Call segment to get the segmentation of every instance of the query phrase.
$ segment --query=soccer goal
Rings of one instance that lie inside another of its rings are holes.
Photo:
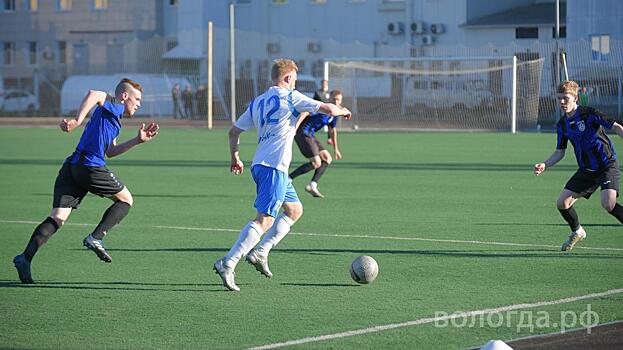
[[[440,57],[392,58],[331,59],[325,61],[324,76],[329,82],[330,89],[339,89],[343,93],[345,104],[353,113],[353,119],[341,122],[344,127],[387,130],[397,129],[484,130],[506,130],[514,133],[518,129],[537,129],[541,74],[544,60],[519,61],[516,56],[505,57]]]

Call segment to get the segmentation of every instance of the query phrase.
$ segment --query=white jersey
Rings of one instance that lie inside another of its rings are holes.
[[[287,173],[292,157],[292,145],[296,130],[296,123],[301,112],[316,113],[323,102],[314,100],[295,90],[291,91],[277,86],[272,86],[263,94],[253,99],[246,110],[235,123],[236,128],[247,130],[254,126],[258,129],[258,145],[252,165],[261,165],[273,168]]]

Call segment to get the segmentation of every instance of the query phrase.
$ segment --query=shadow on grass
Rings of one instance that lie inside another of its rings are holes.
[[[289,286],[293,286],[314,287],[360,287],[360,285],[352,284],[344,284],[324,283],[280,283],[280,285]]]
[[[350,254],[367,255],[378,254],[428,256],[449,257],[498,258],[548,258],[571,259],[623,259],[623,254],[602,254],[582,251],[564,252],[557,251],[556,248],[548,249],[515,249],[511,251],[455,250],[413,250],[353,249],[305,248],[286,248],[282,249],[276,248],[271,252],[278,254],[283,253],[321,255],[334,255],[347,253]],[[144,252],[146,253],[155,252],[193,253],[204,252],[227,252],[230,248],[208,248],[195,247],[191,248],[129,248],[107,249],[112,252]]]
[[[0,288],[27,288],[50,289],[88,290],[135,291],[172,292],[217,292],[224,291],[222,284],[218,283],[205,283],[207,284],[195,283],[182,284],[176,283],[160,283],[138,282],[125,282],[121,281],[111,282],[69,282],[49,281],[45,280],[37,281],[33,284],[23,284],[15,280],[0,280]],[[187,287],[207,288],[205,287],[217,287],[219,288],[201,289],[191,289]]]
[[[472,225],[479,226],[543,226],[564,227],[568,227],[568,225],[564,223],[555,223],[557,224],[551,223],[547,224],[537,223],[476,223]],[[622,224],[611,223],[613,224],[588,224],[582,223],[582,227],[620,227]]]
[[[340,162],[340,168],[394,171],[424,171],[435,170],[458,171],[516,171],[525,172],[531,175],[533,168],[533,164],[472,163],[408,163],[386,162]],[[127,160],[119,159],[110,161],[111,167],[120,166],[145,167],[198,167],[221,168],[227,170],[230,162],[220,161],[184,160]],[[61,166],[63,162],[62,158],[58,160],[52,159],[0,159],[0,165],[56,165]],[[571,165],[557,165],[548,172],[572,171],[578,168]]]

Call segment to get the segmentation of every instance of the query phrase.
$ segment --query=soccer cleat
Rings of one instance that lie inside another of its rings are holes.
[[[17,270],[20,281],[24,284],[30,284],[34,283],[31,274],[31,263],[25,258],[23,254],[14,257],[13,261],[14,265]]]
[[[321,194],[318,189],[317,186],[314,186],[310,184],[307,184],[305,187],[305,191],[309,193],[314,197],[319,198],[324,198],[324,195]]]
[[[568,238],[563,244],[561,248],[561,251],[568,251],[572,250],[575,245],[586,237],[586,233],[582,227],[581,226],[578,230],[571,233]]]
[[[220,259],[215,262],[213,266],[213,270],[220,276],[223,282],[223,285],[231,291],[236,291],[237,293],[241,289],[236,285],[235,280],[235,273],[233,270],[226,267],[223,262],[223,259]]]
[[[248,263],[255,266],[256,270],[260,272],[260,273],[270,279],[273,275],[271,271],[269,270],[268,261],[267,257],[261,256],[256,250],[252,250],[245,258]]]
[[[83,245],[88,249],[94,252],[98,257],[101,260],[108,263],[112,262],[112,258],[107,252],[103,243],[102,240],[95,239],[90,233],[83,241]]]

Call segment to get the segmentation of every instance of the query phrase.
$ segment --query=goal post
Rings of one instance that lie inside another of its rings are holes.
[[[452,130],[505,130],[515,133],[517,129],[536,129],[540,92],[540,84],[543,59],[521,61],[515,56],[488,56],[484,57],[425,57],[403,58],[338,58],[324,60],[324,78],[328,80],[330,88],[341,90],[345,103],[353,113],[353,120],[341,121],[342,125],[368,129],[429,129]]]

